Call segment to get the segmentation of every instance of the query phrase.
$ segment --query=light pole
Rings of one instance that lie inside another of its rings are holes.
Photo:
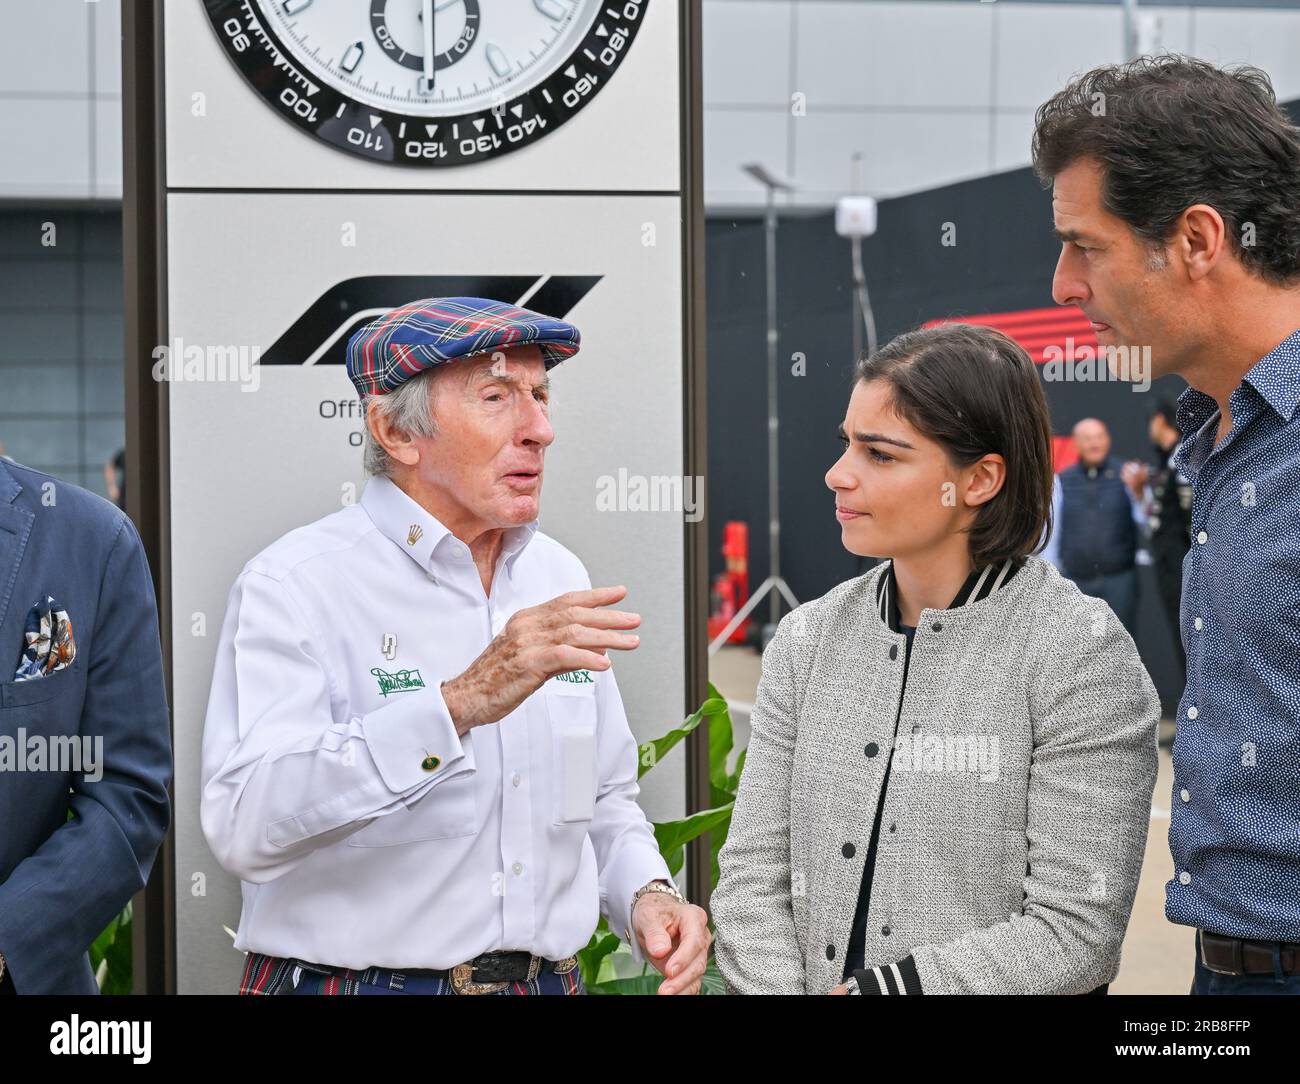
[[[778,409],[776,243],[777,220],[775,202],[776,191],[793,192],[794,186],[774,178],[761,164],[752,163],[742,166],[743,171],[766,188],[765,232],[766,254],[768,436],[768,461],[769,545],[770,549],[769,576],[763,581],[729,623],[710,644],[709,653],[713,655],[767,594],[771,593],[769,623],[763,627],[763,646],[774,634],[780,615],[780,596],[784,597],[792,610],[799,604],[780,574],[780,523],[778,467]]]

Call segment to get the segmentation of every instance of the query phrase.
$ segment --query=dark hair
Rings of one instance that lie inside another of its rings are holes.
[[[1300,275],[1300,132],[1278,106],[1269,76],[1248,64],[1225,69],[1192,57],[1161,55],[1097,68],[1078,77],[1037,109],[1032,147],[1033,168],[1045,185],[1076,160],[1094,158],[1103,168],[1102,206],[1129,225],[1151,250],[1167,240],[1178,217],[1193,204],[1209,204],[1223,217],[1233,250],[1247,268],[1273,284],[1288,285]],[[1243,245],[1243,227],[1253,225],[1252,243]]]
[[[966,467],[992,452],[1004,457],[1007,471],[1000,492],[978,508],[970,529],[969,548],[976,568],[1012,558],[1018,565],[1028,553],[1037,552],[1051,518],[1053,475],[1050,416],[1039,377],[1027,352],[1010,337],[990,327],[960,324],[947,324],[903,334],[855,364],[856,381],[886,381],[894,411],[919,431],[942,446],[955,466]]]
[[[1178,430],[1176,405],[1170,400],[1162,397],[1154,406],[1150,413],[1149,419],[1159,416],[1172,427]]]

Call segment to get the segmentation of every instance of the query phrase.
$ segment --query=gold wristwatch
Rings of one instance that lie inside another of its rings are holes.
[[[634,919],[636,905],[640,898],[649,893],[658,892],[669,894],[681,903],[685,904],[689,902],[669,883],[662,880],[653,880],[636,891],[632,898],[629,916],[630,920],[628,932],[629,941],[633,928],[632,919]]]

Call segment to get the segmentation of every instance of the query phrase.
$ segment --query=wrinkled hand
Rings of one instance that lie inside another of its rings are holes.
[[[547,680],[555,675],[580,669],[603,671],[611,666],[606,649],[633,650],[639,643],[639,636],[621,631],[640,626],[639,614],[602,608],[624,599],[627,588],[618,586],[570,592],[540,605],[518,611],[464,673],[442,684],[443,698],[460,735],[478,725],[496,722],[510,713]]]
[[[841,983],[828,992],[831,995],[842,995],[847,996],[847,983]]]
[[[682,994],[698,994],[707,964],[708,950],[712,940],[706,912],[696,905],[681,903],[665,893],[653,892],[640,897],[633,913],[633,929],[645,957],[665,978],[657,991],[659,995]]]

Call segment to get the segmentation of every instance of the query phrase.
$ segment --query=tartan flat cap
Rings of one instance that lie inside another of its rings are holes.
[[[547,370],[578,351],[580,344],[579,329],[566,322],[499,301],[474,297],[420,299],[392,310],[357,330],[347,342],[346,371],[360,395],[387,394],[421,371],[454,361],[519,346],[538,345]]]

